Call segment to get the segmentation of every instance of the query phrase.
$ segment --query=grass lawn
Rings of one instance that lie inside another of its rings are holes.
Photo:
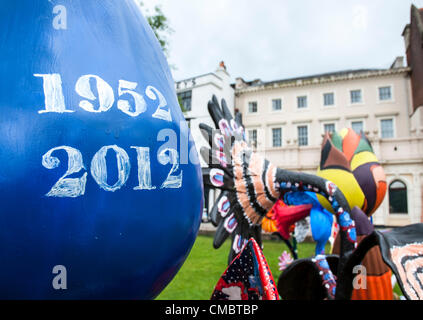
[[[218,280],[227,267],[227,257],[231,243],[229,239],[217,250],[213,248],[212,244],[213,238],[210,236],[199,235],[186,261],[178,273],[172,281],[156,299],[163,300],[209,300],[211,295]],[[274,278],[277,283],[280,273],[278,265],[278,258],[284,250],[289,251],[285,244],[281,241],[273,241],[265,240],[263,252],[270,267]],[[315,243],[300,243],[298,246],[298,253],[300,258],[310,257],[314,255]],[[397,284],[394,290],[398,295],[402,294]],[[330,250],[328,245],[325,252]]]
[[[165,300],[209,300],[212,293],[217,282],[227,267],[227,257],[229,252],[229,248],[231,243],[229,238],[217,251],[212,245],[213,238],[210,236],[199,235],[186,261],[178,273],[172,281],[156,299]],[[280,273],[278,265],[278,258],[284,250],[289,251],[285,244],[281,241],[265,241],[263,251],[276,282]],[[298,253],[300,258],[305,257],[311,257],[314,253],[314,243],[301,243],[298,247]]]

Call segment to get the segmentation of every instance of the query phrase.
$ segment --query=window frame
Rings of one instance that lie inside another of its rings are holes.
[[[274,126],[270,127],[270,147],[273,148],[279,148],[283,147],[283,127],[281,126]],[[273,131],[275,129],[280,129],[280,146],[275,146],[274,144],[274,140]]]
[[[396,124],[395,117],[380,117],[379,119],[378,117],[379,127],[379,138],[382,139],[392,139],[396,138]],[[392,120],[392,126],[393,136],[388,138],[384,137],[382,137],[382,121],[384,120]]]
[[[362,118],[357,118],[355,119],[350,119],[349,122],[349,126],[352,130],[353,128],[352,123],[355,122],[361,122],[363,123],[363,127],[362,132],[365,133],[366,129],[366,123],[364,119]],[[358,132],[357,134],[359,134]]]
[[[296,95],[295,100],[296,110],[308,110],[309,108],[309,94],[305,93],[304,94],[300,94]],[[299,100],[297,99],[304,97],[306,98],[306,106],[304,107],[299,107]]]
[[[188,89],[190,90],[185,90],[178,92],[177,93],[177,98],[179,102],[179,98],[181,98],[181,101],[185,110],[185,112],[189,112],[192,111],[192,89]],[[179,96],[182,95],[189,93],[190,93],[190,105],[189,109],[186,109],[184,103],[182,102],[187,99],[185,97],[183,98]]]
[[[297,146],[300,147],[305,147],[310,146],[310,131],[309,124],[301,124],[301,123],[296,125],[297,133],[296,135],[297,139]],[[300,145],[299,127],[306,127],[307,129],[307,144],[305,145]]]
[[[352,106],[357,106],[364,105],[364,90],[361,88],[356,88],[352,89],[350,89],[348,90],[349,104],[347,105]],[[352,102],[352,95],[351,95],[353,91],[360,91],[361,93],[361,101],[359,102]]]
[[[335,91],[327,91],[322,93],[322,107],[325,109],[331,108],[335,108],[336,106],[336,95]],[[333,104],[331,105],[325,105],[325,95],[327,95],[328,94],[332,94],[333,96]]]
[[[256,100],[252,101],[248,101],[247,104],[247,113],[250,114],[257,114],[258,112],[258,101]],[[250,111],[250,103],[255,103],[256,105],[256,111]]]
[[[377,86],[377,93],[376,91],[377,97],[377,103],[380,104],[387,103],[391,103],[395,102],[394,97],[394,86],[391,84],[384,84],[386,85],[381,85]],[[389,87],[390,89],[391,94],[391,98],[386,100],[381,100],[380,97],[380,89],[385,87]]]
[[[283,98],[281,97],[276,97],[274,98],[270,98],[270,112],[277,113],[282,111],[283,109]],[[280,101],[280,109],[277,110],[273,109],[273,101],[275,101],[278,100]]]
[[[388,212],[389,216],[395,216],[402,217],[406,216],[410,214],[409,199],[409,188],[406,181],[403,179],[399,177],[395,177],[389,182],[387,190],[388,196],[388,202],[387,200],[388,208]],[[403,184],[405,188],[406,194],[405,193],[406,207],[407,211],[405,212],[391,212],[391,185],[395,183],[395,182],[399,182]]]
[[[247,141],[250,146],[257,149],[258,141],[258,128],[246,128],[247,136],[248,140]],[[251,143],[250,138],[250,131],[254,131],[256,132],[255,135],[256,135],[255,140],[255,146]]]
[[[326,133],[325,129],[325,125],[328,125],[333,124],[334,126],[334,132],[338,131],[337,130],[337,123],[334,121],[324,121],[326,122],[322,122],[322,134],[325,135]]]

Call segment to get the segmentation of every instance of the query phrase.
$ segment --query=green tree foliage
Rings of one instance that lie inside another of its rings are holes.
[[[143,1],[139,0],[136,0],[137,4],[139,5],[149,24],[153,30],[165,54],[168,56],[169,50],[169,41],[168,37],[173,31],[169,24],[169,20],[167,18],[164,14],[160,6],[156,5],[152,12],[145,7]]]

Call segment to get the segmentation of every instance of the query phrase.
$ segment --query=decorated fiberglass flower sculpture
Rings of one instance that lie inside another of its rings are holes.
[[[344,236],[343,252],[346,253],[354,249],[356,237],[354,225],[348,214],[349,208],[348,203],[340,190],[331,182],[323,178],[309,174],[284,170],[275,166],[251,149],[245,140],[244,130],[241,124],[233,118],[224,100],[220,104],[214,95],[212,99],[208,104],[208,108],[217,130],[201,123],[200,127],[211,148],[201,148],[201,154],[209,167],[203,170],[203,176],[204,184],[212,188],[216,188],[222,191],[211,211],[211,219],[217,225],[217,229],[214,240],[214,245],[217,249],[230,235],[232,239],[232,244],[228,260],[232,261],[235,255],[239,253],[245,243],[252,237],[261,245],[261,224],[262,220],[278,199],[291,192],[304,192],[309,191],[320,194],[330,203],[341,225],[342,222]]]
[[[349,204],[350,208],[356,206],[362,210],[367,216],[371,216],[383,201],[386,191],[386,179],[384,171],[377,158],[369,141],[364,133],[358,134],[351,129],[344,128],[339,132],[327,133],[323,142],[320,163],[317,173],[320,176],[333,182],[341,189]],[[332,208],[325,198],[318,195],[318,199],[327,210],[332,211]]]
[[[343,193],[348,193],[351,199],[359,200],[360,207],[368,214],[372,213],[383,198],[383,176],[376,163],[366,165],[373,158],[365,152],[371,151],[365,142],[359,141],[353,153],[346,148],[352,170],[344,170],[351,183],[356,185],[352,190],[355,196],[351,196],[348,185],[342,189],[328,179],[336,166],[332,160],[338,158],[344,161],[342,152],[324,143],[319,176],[284,170],[273,165],[252,150],[245,141],[244,131],[240,123],[234,120],[224,101],[220,104],[214,96],[207,106],[217,129],[204,125],[200,125],[204,136],[209,143],[210,148],[202,148],[201,154],[210,167],[203,169],[203,180],[205,185],[222,190],[211,212],[212,222],[218,226],[213,244],[217,249],[229,236],[233,237],[229,257],[230,263],[236,255],[240,257],[250,238],[256,239],[257,243],[261,245],[261,223],[266,214],[278,199],[287,199],[290,194],[309,192],[315,193],[327,208],[334,214],[339,225],[339,255],[317,255],[313,258],[299,259],[287,264],[278,282],[278,292],[283,299],[350,299],[352,293],[353,267],[361,262],[369,250],[378,245],[384,260],[395,274],[399,284],[406,298],[413,299],[423,298],[423,287],[419,277],[413,278],[413,267],[423,269],[423,224],[412,225],[388,232],[371,231],[363,240],[357,249],[355,222],[350,217],[350,205]],[[364,180],[369,179],[367,175],[360,176],[360,171],[366,168],[372,172],[373,180],[377,187],[373,201],[365,200],[364,192],[372,192],[361,186]],[[413,265],[408,264],[401,260],[400,256],[406,256],[415,261]]]

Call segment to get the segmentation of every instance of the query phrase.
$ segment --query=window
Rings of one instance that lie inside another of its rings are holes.
[[[360,134],[363,130],[363,121],[352,121],[351,124],[351,128],[358,134]]]
[[[254,147],[257,147],[257,130],[255,129],[251,129],[253,130],[248,130],[248,137],[250,145]]]
[[[351,93],[350,94],[351,104],[360,103],[362,102],[362,91],[360,90],[353,90],[349,92]]]
[[[191,110],[192,90],[187,91],[181,92],[177,94],[178,100],[180,104],[182,111],[191,111]]]
[[[407,195],[407,188],[405,184],[401,181],[399,180],[395,180],[390,184],[389,189],[389,212],[392,214],[407,214],[408,212]]]
[[[281,147],[282,145],[282,129],[280,128],[272,128],[272,146],[275,147]]]
[[[298,96],[297,99],[297,107],[300,108],[307,108],[307,96]]]
[[[324,106],[333,106],[334,104],[334,93],[324,93],[323,96],[324,102]]]
[[[384,101],[391,100],[392,98],[391,92],[391,88],[390,86],[387,86],[383,87],[379,87],[379,99],[380,101]]]
[[[380,123],[381,125],[381,138],[393,138],[394,136],[394,132],[393,119],[382,119]]]
[[[333,123],[328,123],[324,124],[324,133],[328,132],[331,133],[335,132],[335,124]]]
[[[282,109],[282,100],[280,99],[273,99],[272,102],[272,111],[278,111]]]
[[[297,127],[298,133],[298,145],[301,146],[307,146],[308,144],[308,127],[306,126],[299,126]]]
[[[249,102],[248,105],[248,109],[249,113],[256,113],[258,109],[257,106],[257,102]]]

